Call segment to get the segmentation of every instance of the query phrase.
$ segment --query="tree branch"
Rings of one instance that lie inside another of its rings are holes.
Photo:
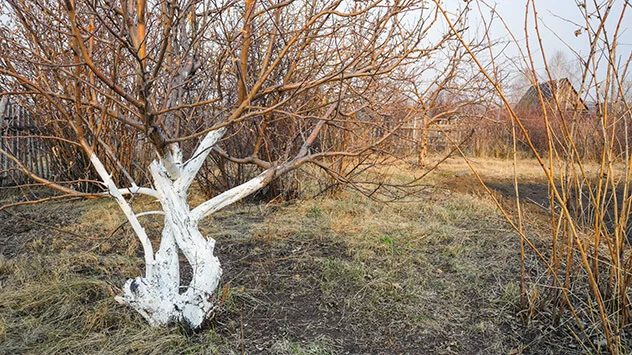
[[[210,215],[227,206],[234,203],[266,186],[274,178],[276,169],[275,167],[271,167],[256,177],[244,183],[218,195],[194,208],[191,212],[191,219],[198,221],[205,217]]]

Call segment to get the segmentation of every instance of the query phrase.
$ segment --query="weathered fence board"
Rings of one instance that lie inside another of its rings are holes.
[[[26,109],[17,105],[11,103],[5,96],[0,101],[0,148],[21,162],[29,171],[38,176],[45,178],[50,178],[51,174],[50,164],[51,158],[41,131],[37,126]],[[32,179],[26,174],[20,168],[10,157],[4,154],[0,154],[0,186],[6,186],[22,184],[32,182]]]

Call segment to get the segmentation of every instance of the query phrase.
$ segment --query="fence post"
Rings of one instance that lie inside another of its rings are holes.
[[[8,149],[5,142],[6,140],[5,136],[8,135],[8,120],[5,120],[5,113],[7,113],[8,103],[8,96],[2,96],[0,99],[0,129],[2,129],[0,132],[0,148],[4,150]],[[8,179],[8,159],[4,155],[0,155],[0,186],[4,185]]]

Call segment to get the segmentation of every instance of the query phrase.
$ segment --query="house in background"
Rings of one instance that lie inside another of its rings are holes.
[[[557,111],[558,109],[555,98],[557,98],[561,111],[574,111],[577,109],[584,112],[588,112],[589,108],[579,95],[568,78],[556,80],[538,84],[541,93],[543,102],[547,111]],[[515,106],[515,111],[526,112],[542,112],[543,110],[539,96],[537,87],[533,84],[525,93]]]

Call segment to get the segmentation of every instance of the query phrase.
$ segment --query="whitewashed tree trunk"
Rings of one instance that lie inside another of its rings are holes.
[[[192,209],[187,204],[187,191],[214,144],[222,137],[224,130],[217,130],[209,133],[202,141],[190,160],[182,164],[182,156],[177,145],[172,145],[168,154],[150,165],[150,170],[154,183],[155,189],[132,187],[124,189],[118,189],[100,161],[93,153],[91,157],[92,162],[111,194],[116,200],[142,243],[145,252],[146,276],[128,280],[123,288],[123,295],[116,298],[119,302],[129,305],[141,314],[153,326],[183,321],[193,328],[198,328],[217,306],[217,301],[214,297],[222,272],[218,258],[214,254],[215,240],[202,235],[198,229],[198,222],[203,218],[228,205],[264,187],[274,176],[275,168],[271,167],[254,179],[221,194]],[[135,214],[122,195],[132,193],[141,193],[157,198],[162,207],[164,215],[164,224],[159,249],[154,255],[151,243]],[[180,282],[179,255],[181,251],[193,269],[192,279],[189,285],[181,286]]]

